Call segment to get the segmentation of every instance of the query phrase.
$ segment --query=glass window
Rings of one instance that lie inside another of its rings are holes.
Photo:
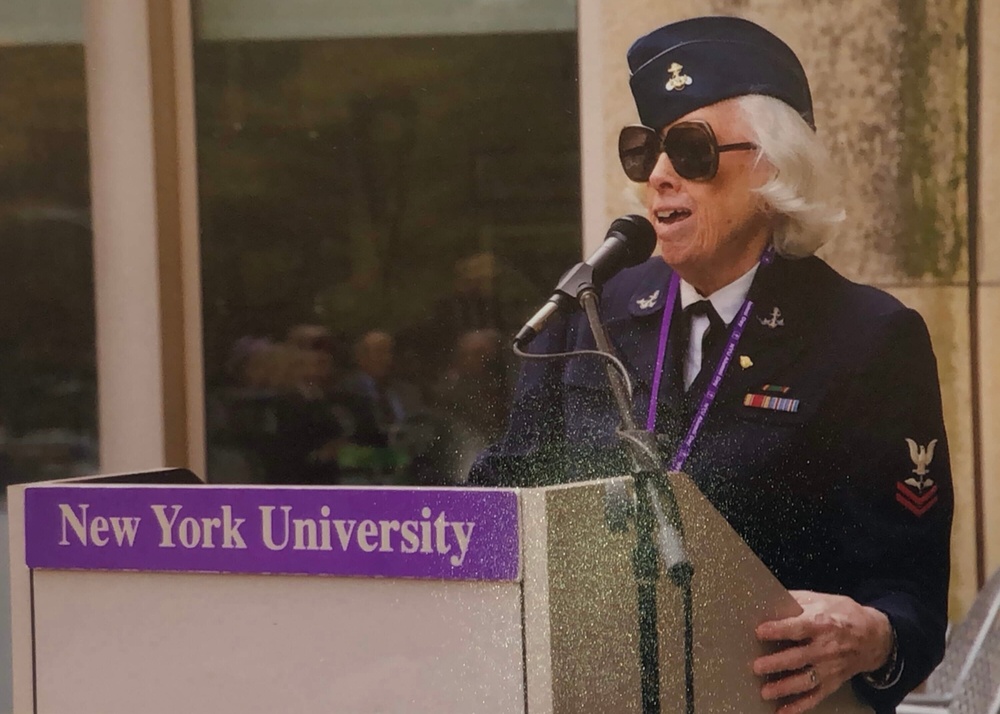
[[[88,176],[82,9],[81,0],[6,0],[0,4],[0,713],[12,712],[11,658],[6,486],[12,483],[97,472],[95,337]]]
[[[514,367],[508,340],[580,253],[579,143],[575,7],[564,0],[484,2],[474,0],[297,2],[282,6],[282,19],[271,18],[271,4],[252,0],[204,0],[196,5],[196,80],[210,480],[218,482],[443,484],[461,481],[474,455],[503,430]]]
[[[78,0],[34,2],[15,0],[0,8],[0,159],[0,365],[0,484],[96,472],[96,439],[95,338],[91,234],[89,216],[88,158],[81,4]]]

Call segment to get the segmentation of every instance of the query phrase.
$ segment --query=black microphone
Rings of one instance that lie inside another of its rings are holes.
[[[580,294],[587,289],[597,290],[609,279],[625,268],[637,265],[648,259],[656,243],[655,229],[647,219],[638,215],[628,215],[614,220],[607,232],[605,241],[586,261],[578,264],[565,273],[559,282],[553,295],[539,311],[530,319],[514,338],[514,345],[523,348],[537,336],[549,319],[560,310],[566,310],[576,305]]]

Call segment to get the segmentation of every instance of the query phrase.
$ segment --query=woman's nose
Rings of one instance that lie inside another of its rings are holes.
[[[672,188],[676,188],[679,183],[679,178],[674,169],[666,153],[661,151],[648,180],[649,186],[656,190],[660,190]]]

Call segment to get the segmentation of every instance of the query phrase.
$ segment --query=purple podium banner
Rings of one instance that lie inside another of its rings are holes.
[[[519,501],[514,490],[426,488],[271,488],[267,487],[79,485],[27,487],[25,491],[26,560],[29,568],[104,570],[294,574],[402,578],[509,581],[520,579]]]

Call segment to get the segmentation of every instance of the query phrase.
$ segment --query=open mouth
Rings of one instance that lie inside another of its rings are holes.
[[[681,208],[663,211],[658,211],[655,215],[658,223],[662,225],[670,225],[678,223],[690,217],[691,211],[687,209]]]

